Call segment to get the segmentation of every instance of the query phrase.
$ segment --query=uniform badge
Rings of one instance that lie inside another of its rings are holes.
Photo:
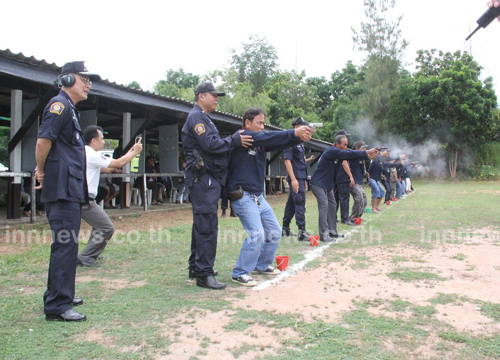
[[[52,104],[50,108],[50,113],[54,113],[60,115],[63,111],[65,106],[60,102],[56,102]]]
[[[206,133],[205,125],[202,123],[198,123],[200,124],[195,125],[194,129],[197,134],[200,135],[204,133],[205,131]]]

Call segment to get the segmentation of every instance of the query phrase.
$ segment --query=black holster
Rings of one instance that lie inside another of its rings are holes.
[[[241,186],[239,186],[236,190],[229,192],[228,195],[229,199],[233,201],[236,200],[241,199],[243,196],[244,192]]]

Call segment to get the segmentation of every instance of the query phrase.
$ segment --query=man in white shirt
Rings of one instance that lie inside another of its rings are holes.
[[[140,139],[134,145],[127,153],[118,159],[112,159],[97,152],[104,148],[104,139],[102,128],[95,125],[88,126],[83,135],[85,145],[87,173],[86,171],[89,196],[89,204],[82,206],[82,217],[88,224],[92,226],[92,231],[87,245],[83,251],[79,254],[77,262],[80,266],[95,267],[101,266],[96,261],[106,246],[114,231],[114,227],[112,221],[106,213],[95,201],[98,189],[100,176],[101,171],[106,172],[111,172],[126,165],[138,154],[142,151],[142,145]]]

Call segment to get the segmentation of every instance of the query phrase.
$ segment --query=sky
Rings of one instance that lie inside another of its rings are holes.
[[[248,43],[250,35],[254,34],[264,38],[277,49],[280,69],[304,71],[308,77],[325,76],[328,80],[332,73],[343,68],[349,59],[356,65],[362,64],[363,54],[353,48],[351,26],[359,31],[361,22],[366,20],[362,0],[339,1],[331,0],[288,1],[274,0],[245,2],[224,0],[214,1],[171,1],[167,0],[121,1],[108,0],[77,2],[72,0],[43,2],[39,1],[10,0],[2,3],[2,34],[0,38],[0,49],[6,49],[62,66],[66,61],[85,60],[89,70],[110,81],[126,85],[133,81],[138,81],[144,90],[152,90],[156,82],[165,78],[166,70],[183,68],[185,72],[201,75],[227,66],[231,56],[230,50],[240,48],[242,43]],[[397,0],[393,14],[404,15],[400,27],[403,38],[410,42],[404,60],[405,68],[413,72],[416,50],[470,51],[477,62],[483,67],[482,78],[493,77],[496,93],[500,97],[500,77],[499,50],[500,24],[497,20],[485,29],[481,29],[466,43],[465,38],[477,26],[476,21],[486,10],[486,0]]]

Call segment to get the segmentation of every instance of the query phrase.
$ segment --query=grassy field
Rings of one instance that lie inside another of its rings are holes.
[[[165,324],[185,313],[185,323],[194,322],[212,312],[229,318],[224,328],[227,333],[244,332],[254,325],[273,329],[278,340],[270,354],[254,344],[243,343],[231,350],[232,358],[297,359],[396,359],[419,358],[413,351],[432,340],[432,355],[424,358],[500,359],[500,333],[493,329],[488,335],[465,332],[443,323],[437,318],[438,306],[448,304],[479,303],[484,316],[495,324],[500,321],[500,300],[486,302],[475,298],[475,294],[441,294],[424,306],[395,296],[391,299],[359,299],[353,303],[353,309],[342,313],[339,320],[320,318],[306,319],[297,312],[285,314],[272,311],[256,310],[250,305],[234,307],[234,302],[244,303],[249,293],[229,280],[245,234],[238,219],[221,219],[216,266],[220,273],[218,279],[228,284],[228,290],[212,291],[199,288],[187,279],[187,259],[191,233],[190,210],[172,212],[115,221],[117,234],[104,253],[103,265],[99,269],[77,268],[77,296],[84,298],[86,304],[76,309],[87,315],[88,321],[80,323],[45,322],[43,312],[42,295],[45,290],[50,243],[35,235],[47,231],[49,227],[39,227],[32,231],[19,229],[18,238],[24,235],[24,243],[13,243],[14,229],[4,232],[0,251],[0,359],[166,359],[183,357],[171,357],[171,346],[191,338],[180,330],[173,336],[165,336]],[[359,250],[406,246],[427,251],[438,251],[443,244],[464,244],[467,237],[484,236],[500,246],[500,182],[416,182],[414,193],[381,214],[365,214],[362,229],[342,243],[331,246],[317,259],[307,264],[303,271],[311,271],[327,264],[346,264],[358,271],[372,268],[380,261],[376,257],[360,254]],[[437,284],[447,282],[449,278],[434,270],[433,264],[423,262],[420,268],[406,266],[409,258],[396,252],[391,255],[392,270],[387,275],[388,280],[402,283]],[[299,263],[312,248],[291,238],[283,238],[277,255],[289,255],[291,264]],[[309,233],[317,233],[317,208],[313,194],[308,192],[306,220]],[[210,359],[213,339],[201,337],[197,339],[200,349],[187,359]],[[272,196],[268,199],[281,223],[286,196]],[[453,254],[453,260],[461,264],[469,261],[467,251]],[[374,315],[369,309],[381,306],[391,315]],[[295,334],[281,339],[279,333],[288,329]],[[500,277],[500,258],[493,271]],[[341,233],[353,229],[339,225]],[[320,298],[317,307],[323,306]]]

